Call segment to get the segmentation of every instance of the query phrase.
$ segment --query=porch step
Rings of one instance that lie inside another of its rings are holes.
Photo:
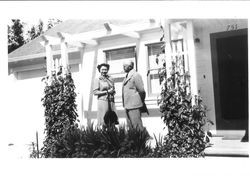
[[[222,137],[223,140],[241,140],[245,134],[245,130],[218,130],[217,129],[216,134],[211,135],[214,137]]]
[[[217,136],[211,138],[211,142],[212,146],[206,149],[205,152],[205,156],[228,157],[249,157],[249,143],[247,142],[241,142],[241,137],[243,136],[238,137],[236,135],[234,139],[229,139],[228,137],[226,140],[224,136]]]

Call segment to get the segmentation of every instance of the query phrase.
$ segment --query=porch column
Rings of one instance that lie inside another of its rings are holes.
[[[171,27],[170,29],[171,25],[170,20],[165,19],[163,22],[162,26],[164,30],[164,34],[165,46],[165,54],[166,68],[167,78],[171,77],[170,76],[170,74],[172,66],[171,61],[172,63],[172,57],[171,40]]]
[[[191,89],[191,94],[194,95],[198,95],[197,78],[196,58],[195,52],[194,37],[193,32],[194,32],[193,28],[193,24],[192,21],[188,21],[187,24],[187,30],[186,34],[187,40],[187,48],[189,64],[190,77]],[[195,99],[193,97],[192,102],[193,105],[195,103]]]
[[[51,76],[52,72],[52,65],[53,61],[52,63],[53,58],[52,49],[52,45],[50,45],[48,41],[45,43],[46,57],[46,64],[47,72],[47,76]]]
[[[140,58],[139,60],[140,55],[139,57],[140,51],[140,38],[136,40],[136,49],[135,53],[136,51],[137,65],[137,69],[140,69],[138,67],[140,63]],[[136,64],[136,63],[135,62],[135,64]],[[143,71],[144,71],[144,70],[143,69]],[[144,81],[145,81],[145,80],[144,79]]]
[[[91,124],[91,119],[90,114],[92,110],[93,100],[93,93],[92,93],[94,86],[94,82],[96,75],[96,71],[97,73],[96,68],[97,68],[98,56],[99,46],[96,46],[95,48],[94,59],[93,63],[92,74],[89,76],[93,77],[91,79],[91,83],[89,95],[88,111],[87,118],[87,125],[90,126]]]
[[[61,41],[61,59],[62,63],[61,61],[63,68],[63,72],[66,73],[67,73],[68,65],[69,67],[68,52],[68,46],[67,42],[64,41],[64,38],[62,38]]]
[[[82,44],[82,47],[79,47],[80,55],[79,73],[80,75],[80,102],[81,100],[80,105],[80,120],[81,118],[80,122],[82,126],[87,125],[87,119],[85,118],[84,109],[84,98],[83,91],[84,89],[83,86],[84,88],[83,73],[84,75],[83,70],[83,65],[84,53],[86,45],[87,44]]]

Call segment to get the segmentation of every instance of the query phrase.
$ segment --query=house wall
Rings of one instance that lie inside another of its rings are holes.
[[[45,120],[44,115],[44,109],[42,105],[41,98],[43,97],[43,93],[45,85],[42,79],[46,74],[46,69],[39,69],[37,70],[32,70],[22,71],[15,73],[9,75],[8,86],[8,92],[12,93],[8,95],[7,104],[8,104],[5,115],[8,115],[8,121],[11,126],[10,130],[6,134],[8,144],[14,144],[10,146],[10,156],[21,158],[26,158],[29,156],[32,142],[36,142],[36,132],[38,132],[39,145],[41,148],[44,137],[44,124]],[[76,93],[79,94],[78,77],[79,70],[78,65],[71,65],[72,74],[74,79],[76,83]],[[76,100],[79,101],[79,95]]]
[[[214,130],[216,129],[215,105],[214,102],[214,92],[213,83],[212,64],[211,51],[210,40],[210,34],[212,33],[223,32],[227,31],[230,26],[228,25],[237,25],[237,28],[240,29],[246,28],[248,27],[247,22],[247,20],[241,19],[243,20],[235,19],[227,19],[221,20],[210,19],[206,20],[193,20],[194,30],[194,37],[200,39],[200,43],[195,43],[196,57],[197,76],[198,88],[203,99],[203,104],[206,105],[208,110],[207,113],[208,118],[213,121],[215,124],[209,128]]]
[[[29,149],[31,146],[31,142],[36,142],[36,130],[39,134],[39,141],[40,147],[42,143],[43,129],[44,120],[43,115],[43,111],[41,101],[43,91],[42,87],[41,77],[36,77],[37,74],[41,74],[43,70],[38,70],[36,71],[32,71],[21,73],[21,72],[14,75],[10,75],[10,79],[8,83],[8,92],[12,92],[8,96],[7,102],[8,104],[5,115],[7,116],[8,120],[10,126],[9,130],[6,134],[7,141],[10,146],[10,156],[13,156],[21,158],[23,157],[25,158],[29,156]],[[26,77],[28,79],[22,79]]]

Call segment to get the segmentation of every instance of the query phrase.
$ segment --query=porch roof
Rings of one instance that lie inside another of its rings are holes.
[[[58,37],[58,32],[71,34],[88,33],[92,31],[105,31],[104,23],[110,22],[112,24],[116,26],[124,26],[137,23],[144,23],[149,21],[147,19],[141,20],[143,19],[123,20],[125,19],[119,20],[95,20],[97,19],[91,20],[77,20],[67,20],[45,32],[44,36]],[[41,44],[42,40],[43,42],[41,35],[33,40],[19,48],[14,51],[8,55],[9,62],[15,62],[23,60],[28,60],[38,58],[45,58],[45,48]],[[219,23],[228,24],[247,24],[247,19],[205,19],[207,20],[201,19],[188,19],[193,21],[194,25],[197,28],[201,27],[206,28],[212,27],[215,24],[221,24]],[[59,54],[60,46],[54,45],[52,50],[58,54]],[[187,19],[177,19],[171,21],[182,21]],[[75,47],[69,45],[69,49],[74,50]]]
[[[47,36],[58,37],[57,33],[60,32],[64,33],[73,34],[84,33],[92,31],[105,30],[104,23],[109,22],[114,25],[119,26],[127,25],[135,23],[149,21],[147,20],[67,20],[52,28],[43,34]],[[39,43],[43,41],[41,35],[33,40],[19,48],[15,50],[8,55],[9,59],[9,62],[14,62],[22,60],[31,59],[41,57],[45,57],[45,48]],[[57,51],[60,50],[60,46],[53,46],[53,51]]]

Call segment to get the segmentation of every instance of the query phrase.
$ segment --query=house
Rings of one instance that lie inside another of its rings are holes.
[[[146,101],[149,111],[149,116],[143,115],[143,123],[151,134],[165,133],[164,126],[157,103],[157,98],[160,92],[159,79],[157,75],[157,65],[154,60],[161,46],[160,38],[164,35],[167,43],[166,48],[167,66],[169,63],[167,59],[179,53],[183,58],[183,68],[191,74],[191,93],[202,95],[203,103],[207,108],[207,117],[215,124],[209,127],[213,134],[229,137],[242,137],[248,127],[248,28],[247,19],[194,19],[144,20],[68,20],[45,32],[45,34],[33,40],[9,54],[8,64],[9,70],[9,89],[14,93],[9,96],[12,104],[16,109],[9,112],[9,117],[18,134],[14,132],[9,134],[9,143],[20,144],[28,144],[35,140],[35,134],[38,130],[40,146],[42,142],[44,126],[44,113],[41,102],[43,94],[44,84],[41,80],[48,73],[60,64],[70,66],[76,87],[78,111],[80,123],[84,125],[96,121],[97,99],[92,94],[94,78],[99,74],[96,68],[97,64],[104,62],[110,63],[111,67],[109,74],[115,78],[116,96],[116,107],[121,123],[125,123],[124,113],[121,100],[121,84],[125,75],[122,71],[122,62],[127,59],[133,59],[135,63],[135,68],[142,76],[147,95]]]

